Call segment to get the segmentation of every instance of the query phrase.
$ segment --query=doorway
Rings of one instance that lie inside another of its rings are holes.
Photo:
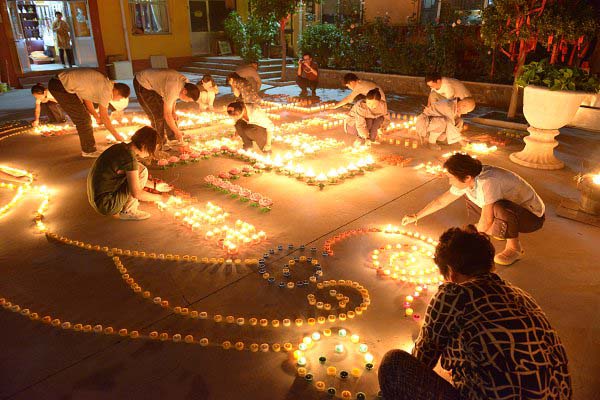
[[[212,54],[217,53],[217,40],[224,38],[224,22],[231,10],[231,2],[224,0],[189,0],[190,19],[192,54],[193,56]]]
[[[23,73],[42,71],[62,70],[69,61],[69,51],[63,51],[64,60],[62,60],[57,35],[52,28],[56,25],[56,13],[62,13],[62,19],[66,24],[67,37],[61,38],[61,46],[66,48],[71,47],[73,67],[97,67],[98,65],[87,0],[7,0],[8,14],[11,22],[13,37],[18,56],[21,69]]]

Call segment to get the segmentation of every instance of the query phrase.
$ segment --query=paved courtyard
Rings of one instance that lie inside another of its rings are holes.
[[[409,349],[418,332],[420,319],[405,316],[404,299],[415,292],[416,286],[376,274],[372,264],[372,251],[388,244],[431,248],[417,239],[393,233],[359,231],[365,228],[383,229],[390,224],[398,226],[403,215],[415,212],[449,187],[447,180],[413,168],[421,163],[439,162],[443,151],[386,144],[371,147],[370,153],[378,167],[320,190],[289,176],[267,172],[242,177],[234,183],[274,200],[268,213],[206,186],[204,177],[248,165],[241,160],[223,156],[162,170],[153,165],[149,172],[189,194],[201,208],[209,201],[228,212],[230,225],[240,219],[267,233],[266,241],[245,246],[227,263],[218,260],[229,257],[202,233],[184,227],[182,221],[150,204],[141,205],[154,216],[142,222],[126,222],[97,215],[87,203],[85,179],[93,160],[81,158],[77,135],[46,137],[27,132],[0,140],[0,163],[32,171],[36,185],[47,185],[51,199],[43,221],[58,238],[81,242],[83,247],[54,240],[38,232],[33,220],[42,196],[31,191],[0,219],[0,297],[38,314],[69,323],[114,328],[115,334],[77,332],[72,326],[55,327],[6,310],[0,313],[0,399],[319,399],[328,396],[318,390],[314,381],[322,381],[329,387],[375,397],[378,361],[391,348]],[[561,171],[534,171],[511,163],[507,156],[524,145],[515,139],[491,154],[479,156],[485,162],[513,170],[530,182],[547,204],[547,218],[543,230],[522,237],[527,257],[511,266],[497,268],[500,276],[531,293],[545,311],[567,349],[576,400],[594,399],[600,389],[600,262],[600,229],[557,216],[556,209],[563,198],[579,198],[574,179],[584,165],[600,166],[600,134],[564,128],[556,155],[568,165]],[[421,221],[408,229],[436,239],[447,227],[473,222],[460,200],[447,209]],[[31,117],[33,100],[26,92],[17,91],[0,96],[0,121]],[[283,348],[286,343],[297,345],[317,331],[322,337],[306,351],[307,371],[315,376],[312,383],[297,374],[297,361]],[[307,282],[316,270],[300,257],[314,258],[323,268],[319,281],[339,280],[335,286],[319,288],[314,284],[280,288],[278,282]],[[402,114],[415,114],[427,99],[392,95],[389,108]],[[329,376],[318,358],[323,354],[338,371],[359,367],[358,376],[343,381]],[[353,157],[332,148],[314,161],[313,168],[323,168]],[[353,142],[338,127],[329,131],[309,127],[304,132],[321,138],[332,137],[349,145]],[[374,370],[364,369],[364,355],[348,337],[355,334],[373,356]],[[467,135],[501,137],[500,129],[471,124]],[[118,333],[120,328],[147,337],[153,332],[169,334],[168,340],[134,339]],[[117,262],[102,252],[84,248],[88,244],[125,250]],[[275,282],[265,280],[252,260],[260,258],[268,254],[266,269]],[[416,315],[425,313],[427,290],[411,304]],[[321,100],[341,99],[343,91],[328,89],[320,91]],[[294,87],[268,87],[266,94],[296,94]],[[317,308],[306,301],[314,293],[319,302],[334,304],[331,310]],[[408,166],[389,165],[390,156],[412,158]],[[331,288],[349,298],[345,309],[330,294]],[[311,116],[285,112],[280,123],[307,118]],[[208,319],[194,318],[175,306],[207,313]],[[151,293],[149,299],[132,291],[132,281]],[[15,194],[0,188],[0,208]],[[333,255],[323,256],[323,247],[334,238]],[[163,254],[165,260],[141,257],[141,252]],[[349,319],[349,311],[362,306],[367,310]],[[217,98],[221,107],[231,96],[225,91]],[[335,315],[337,319],[320,324],[317,317]],[[340,356],[333,348],[341,342],[345,347]],[[291,271],[289,280],[283,275],[285,263]],[[95,137],[102,144],[105,134],[99,130]],[[183,343],[187,334],[193,336],[194,344]],[[244,342],[244,351],[234,350],[237,342]],[[222,342],[229,341],[232,348],[224,351]],[[202,338],[210,339],[206,347],[199,343]],[[188,262],[189,256],[197,256],[199,262]],[[268,327],[261,326],[260,319],[268,319]],[[165,255],[181,255],[179,261]],[[260,321],[252,327],[251,317]],[[210,133],[211,127],[196,132]],[[140,110],[134,101],[131,110]]]

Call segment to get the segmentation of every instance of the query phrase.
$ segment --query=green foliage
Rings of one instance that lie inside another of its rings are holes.
[[[345,42],[345,38],[342,30],[335,25],[331,24],[317,24],[307,27],[304,31],[301,36],[298,43],[301,52],[308,52],[312,54],[316,62],[321,66],[327,66],[329,63],[329,59],[343,53],[340,48]]]
[[[572,0],[568,1],[554,2],[547,5],[544,11],[537,19],[538,38],[543,46],[545,45],[549,36],[560,37],[568,41],[577,41],[579,37],[583,36],[594,37],[599,28],[599,24],[597,20],[597,14],[591,4],[584,0]]]
[[[564,66],[551,65],[547,59],[537,62],[532,62],[524,66],[522,74],[517,79],[518,85],[523,87],[528,85],[532,85],[544,87],[554,90],[581,91],[598,93],[600,90],[600,81],[583,70],[579,68],[572,68]]]
[[[275,19],[271,18],[260,18],[253,16],[249,16],[245,22],[236,11],[230,13],[224,22],[225,32],[232,41],[243,59],[247,62],[257,61],[262,57],[262,52],[261,48],[272,41],[277,33],[279,25]]]
[[[422,76],[426,72],[438,71],[444,75],[471,80],[487,80],[492,60],[492,52],[480,41],[478,26],[415,26],[403,27],[390,24],[387,19],[380,18],[365,24],[347,23],[339,27],[332,25],[313,25],[306,30],[299,42],[300,48],[312,53],[320,65],[340,69]],[[495,80],[501,82],[509,81],[513,69],[506,59],[496,66]]]
[[[279,21],[284,18],[293,13],[301,2],[301,0],[252,0],[252,14],[260,17],[267,18],[271,17]]]

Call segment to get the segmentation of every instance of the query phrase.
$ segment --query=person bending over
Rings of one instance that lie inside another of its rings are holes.
[[[259,67],[258,62],[250,62],[249,64],[243,65],[236,68],[235,72],[241,77],[249,81],[254,91],[259,92],[262,85],[262,81],[258,72]]]
[[[342,100],[336,103],[333,107],[335,109],[339,108],[356,100],[360,100],[364,98],[370,90],[377,88],[380,92],[382,100],[386,101],[385,100],[385,95],[382,89],[375,83],[370,81],[364,80],[359,79],[358,76],[353,73],[346,73],[343,78],[343,83],[345,87],[349,88],[352,92]]]
[[[251,104],[245,104],[242,102],[232,102],[227,107],[227,114],[236,120],[235,126],[236,134],[243,140],[243,148],[247,150],[252,148],[254,141],[263,152],[267,152],[271,151],[272,133],[274,129],[274,125],[265,112],[260,109],[257,105]]]
[[[190,83],[186,77],[177,71],[169,69],[146,69],[136,73],[133,82],[138,101],[151,121],[151,125],[157,130],[161,140],[161,146],[168,145],[183,144],[183,132],[177,127],[176,101],[180,100],[187,102],[196,102],[199,97],[199,88],[194,84]]]
[[[120,102],[130,96],[130,89],[128,85],[111,81],[101,73],[92,69],[81,68],[73,70],[63,71],[49,81],[48,89],[61,107],[69,116],[76,127],[80,140],[83,157],[98,157],[101,152],[97,150],[94,136],[91,116],[101,123],[119,142],[126,138],[117,132],[110,119],[108,112],[109,105],[114,102]],[[94,109],[94,104],[98,104],[98,111]]]
[[[35,127],[39,125],[40,116],[42,112],[47,116],[49,123],[64,123],[66,119],[64,112],[56,100],[49,91],[42,84],[38,83],[31,88],[31,92],[35,100],[34,120],[31,125]]]
[[[442,77],[439,73],[435,72],[425,76],[425,81],[431,90],[428,100],[428,106],[435,102],[441,100],[461,99],[472,98],[472,96],[470,92],[463,83],[456,79],[446,77]]]
[[[450,144],[458,143],[465,144],[465,140],[461,133],[463,125],[461,116],[470,112],[474,109],[475,103],[472,98],[466,98],[461,100],[457,99],[443,100],[437,101],[426,107],[422,113],[417,117],[415,129],[417,133],[422,141],[426,140],[431,148],[440,149],[437,141],[444,141]]]
[[[152,156],[160,145],[159,135],[154,128],[146,126],[139,129],[132,137],[130,143],[122,143],[114,144],[103,152],[95,161],[88,174],[87,181],[87,192],[90,205],[100,214],[110,216],[116,216],[123,220],[143,220],[149,218],[151,214],[138,209],[139,201],[152,202],[161,200],[161,195],[151,193],[144,191],[148,178],[148,170],[136,159]],[[162,192],[167,192],[172,188],[164,184],[154,188]]]
[[[528,233],[540,230],[545,221],[545,204],[530,184],[514,172],[496,166],[484,165],[478,160],[464,154],[454,154],[445,161],[444,167],[451,186],[449,190],[434,200],[416,214],[405,216],[402,221],[403,225],[414,223],[423,218],[444,208],[462,196],[466,197],[467,209],[480,217],[476,226],[478,230],[500,240],[506,240],[506,245],[503,251],[495,256],[494,261],[501,265],[509,265],[525,256],[519,237],[519,233]]]
[[[230,86],[233,94],[237,99],[241,99],[244,103],[248,104],[252,103],[253,104],[259,105],[261,100],[259,95],[252,85],[249,80],[243,78],[234,72],[228,75],[226,81]]]
[[[347,118],[345,126],[346,133],[357,136],[358,138],[356,144],[362,144],[375,142],[380,129],[385,129],[390,122],[386,101],[381,96],[379,89],[375,88],[367,93],[366,98],[357,102],[352,108]]]
[[[412,355],[402,350],[391,350],[384,356],[379,369],[379,381],[384,398],[398,400],[571,400],[572,392],[566,352],[555,329],[553,329],[544,312],[530,294],[502,279],[493,272],[494,247],[487,236],[477,232],[473,225],[463,229],[453,227],[442,234],[435,251],[435,261],[445,280],[429,303]],[[442,368],[451,372],[452,384],[433,371],[439,359]]]
[[[198,103],[200,107],[200,110],[208,110],[212,111],[214,107],[214,103],[216,96],[219,92],[219,89],[217,85],[211,75],[207,74],[196,84],[200,92],[198,100]]]
[[[302,57],[299,61],[298,66],[296,81],[297,85],[301,88],[300,96],[308,96],[308,93],[307,89],[310,88],[312,93],[312,97],[316,96],[316,90],[318,86],[319,79],[319,75],[318,64],[314,62],[311,53],[304,53]]]

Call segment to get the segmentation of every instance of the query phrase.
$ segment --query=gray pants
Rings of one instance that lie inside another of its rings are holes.
[[[87,153],[96,152],[96,147],[91,117],[86,107],[76,94],[68,93],[65,89],[61,81],[57,78],[52,78],[49,82],[48,89],[61,107],[69,116],[72,121],[75,125],[79,136],[82,151]]]
[[[377,138],[378,131],[381,127],[384,121],[384,117],[382,116],[375,118],[366,118],[367,129],[369,133],[368,137],[370,141],[375,141]],[[358,136],[358,131],[355,125],[347,124],[346,127],[346,133],[351,135]]]
[[[493,220],[491,230],[491,236],[500,239],[510,239],[517,238],[520,233],[530,233],[541,229],[545,221],[545,216],[539,217],[529,211],[523,207],[513,202],[506,200],[500,200],[493,204]],[[473,212],[479,217],[482,211],[480,207],[466,197],[466,203],[468,211]]]

